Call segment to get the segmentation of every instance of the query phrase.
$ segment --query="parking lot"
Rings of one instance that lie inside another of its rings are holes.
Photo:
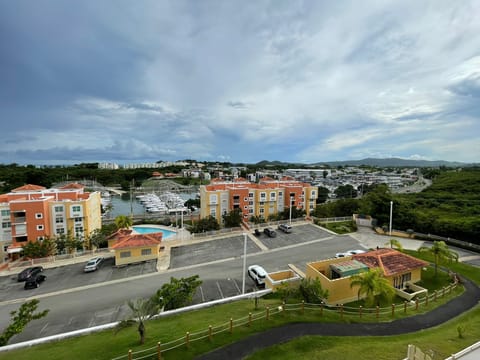
[[[310,225],[300,225],[292,227],[292,233],[285,233],[275,227],[271,227],[276,233],[276,237],[272,238],[267,236],[262,230],[257,238],[269,249],[274,249],[288,246],[290,245],[299,244],[311,241],[325,238],[331,236],[331,234],[324,230],[314,226]]]

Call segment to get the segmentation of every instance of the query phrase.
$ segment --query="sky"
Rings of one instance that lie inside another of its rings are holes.
[[[230,0],[203,1],[129,0],[0,0],[0,164],[74,164],[88,162],[115,162],[119,164],[152,161],[188,160],[254,163],[263,160],[303,163],[394,157],[413,159],[480,162],[480,1],[414,1]]]

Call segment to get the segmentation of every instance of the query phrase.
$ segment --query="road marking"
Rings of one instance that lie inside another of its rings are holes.
[[[224,295],[222,291],[219,283],[218,282],[217,280],[216,285],[217,283],[217,287],[219,291],[222,298],[223,300],[224,296]]]
[[[203,288],[201,286],[199,287],[200,291],[202,300],[202,302],[205,302],[205,296],[204,298]]]
[[[237,289],[238,293],[241,294],[241,291],[235,279],[233,279],[234,284]]]
[[[40,333],[43,333],[44,332],[48,325],[48,323],[46,323],[42,328],[40,331]]]

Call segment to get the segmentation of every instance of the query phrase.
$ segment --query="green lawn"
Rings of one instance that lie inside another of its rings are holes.
[[[211,342],[208,338],[192,342],[188,348],[182,346],[161,355],[165,359],[191,359],[198,355],[263,330],[290,322],[308,321],[337,322],[382,321],[392,321],[391,312],[387,311],[379,320],[372,314],[359,317],[358,313],[344,314],[342,320],[338,311],[325,311],[320,315],[319,311],[306,311],[303,315],[300,310],[283,312],[274,315],[280,303],[279,299],[273,297],[260,300],[259,309],[255,309],[254,300],[244,300],[147,322],[147,337],[145,346],[140,346],[138,335],[135,328],[126,329],[115,335],[112,330],[0,354],[0,360],[7,359],[25,360],[30,359],[41,360],[46,359],[50,360],[71,358],[80,359],[111,359],[121,355],[127,355],[128,349],[135,351],[148,348],[153,349],[141,355],[154,352],[158,340],[165,344],[170,341],[185,337],[187,331],[191,332],[192,340],[198,334],[207,335],[208,325],[217,326],[223,323],[223,328],[228,329],[230,319],[248,319],[248,312],[265,315],[266,305],[272,309],[270,319],[260,319],[252,323],[251,327],[243,325],[234,328],[232,334],[228,331],[214,335]],[[388,355],[388,359],[405,357],[407,343],[417,344],[424,350],[432,349],[441,353],[451,354],[480,339],[480,309],[476,308],[468,314],[436,328],[412,334],[393,337],[370,337],[358,339],[339,337],[305,337],[270,349],[266,355],[263,351],[251,358],[266,357],[284,359],[297,358],[310,358],[335,359],[368,359],[381,359]],[[405,315],[401,304],[396,309],[395,318],[414,315],[418,312],[428,311],[461,292],[463,288],[457,288],[454,294],[446,294],[445,298],[441,297],[435,302],[429,302],[428,307],[421,303],[418,310],[409,307]],[[478,269],[464,264],[452,264],[457,266],[455,272],[472,274],[475,281],[479,283]],[[459,324],[467,326],[465,339],[459,339],[456,330]],[[425,278],[429,283],[428,274]]]

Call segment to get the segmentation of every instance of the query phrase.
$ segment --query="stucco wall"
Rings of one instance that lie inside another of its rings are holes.
[[[140,262],[157,259],[158,258],[159,246],[154,246],[150,247],[131,248],[121,249],[115,249],[115,265],[117,266]],[[142,256],[141,254],[143,249],[151,249],[151,254]],[[121,257],[121,253],[130,251],[130,257]]]

